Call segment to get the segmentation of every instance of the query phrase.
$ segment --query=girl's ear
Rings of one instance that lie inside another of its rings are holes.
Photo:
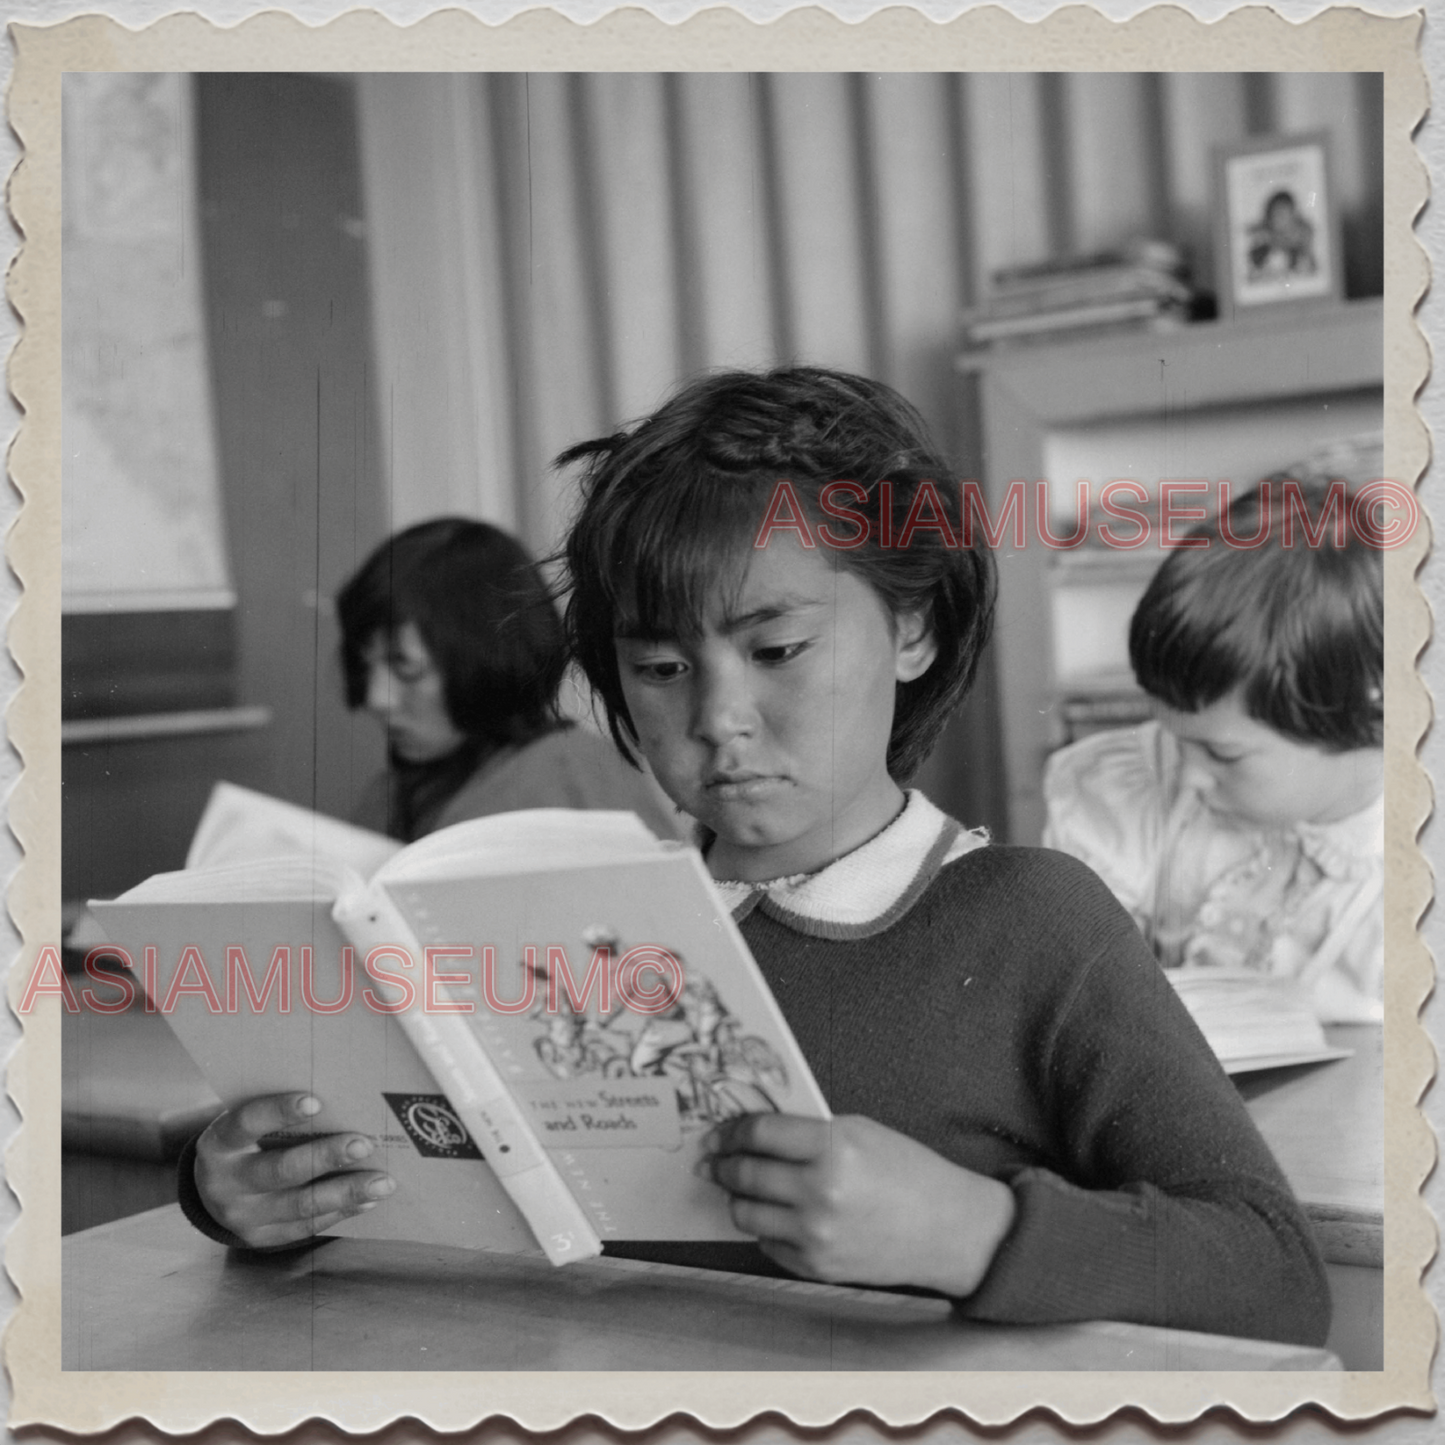
[[[910,682],[924,675],[937,657],[938,647],[929,616],[923,612],[912,612],[899,615],[895,620],[896,655],[895,664],[895,677],[898,682]]]

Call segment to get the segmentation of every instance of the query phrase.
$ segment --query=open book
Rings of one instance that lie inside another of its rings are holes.
[[[1238,1074],[1285,1066],[1320,1062],[1348,1056],[1351,1050],[1330,1046],[1308,995],[1291,979],[1266,976],[1250,970],[1219,967],[1184,967],[1164,971],[1228,1074]]]
[[[185,868],[190,870],[295,857],[321,857],[369,877],[403,845],[384,835],[223,780],[214,787],[187,853]]]
[[[540,810],[481,818],[439,831],[395,853],[370,878],[315,851],[155,876],[115,901],[90,905],[111,943],[128,950],[151,998],[227,1105],[267,1092],[308,1089],[324,1101],[314,1131],[361,1130],[383,1146],[363,1167],[385,1169],[399,1181],[397,1195],[338,1231],[505,1249],[541,1246],[556,1263],[596,1254],[604,1241],[739,1241],[723,1190],[693,1173],[704,1134],[725,1116],[772,1109],[827,1118],[826,1103],[696,850],[654,838],[633,814]]]

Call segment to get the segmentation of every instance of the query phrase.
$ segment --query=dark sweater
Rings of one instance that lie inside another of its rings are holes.
[[[1308,1223],[1238,1096],[1128,917],[1093,872],[1061,854],[1039,849],[986,846],[945,865],[904,916],[873,936],[838,940],[827,923],[783,922],[765,897],[744,917],[741,927],[835,1114],[866,1114],[971,1170],[1011,1183],[1018,1205],[1016,1221],[979,1289],[956,1306],[966,1316],[997,1321],[1034,1322],[1106,1318],[1317,1345],[1328,1332],[1330,1298]]]

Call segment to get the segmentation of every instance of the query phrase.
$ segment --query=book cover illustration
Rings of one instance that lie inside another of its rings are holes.
[[[707,1130],[732,1115],[773,1110],[827,1117],[826,1106],[773,999],[694,851],[677,847],[648,858],[503,877],[383,879],[383,887],[434,961],[440,997],[462,1014],[604,1242],[608,1240],[738,1240],[723,1191],[694,1172]]]
[[[533,1046],[544,1067],[558,1080],[583,1079],[593,1074],[608,1082],[633,1079],[664,1080],[675,1090],[679,1124],[683,1130],[703,1129],[741,1113],[777,1111],[774,1095],[787,1091],[788,1076],[785,1064],[764,1038],[741,1032],[741,1022],[730,1012],[712,981],[688,969],[684,958],[677,958],[685,981],[675,1002],[661,1014],[643,1016],[626,1009],[614,995],[612,1010],[604,1015],[576,1009],[567,998],[565,1007],[550,1014],[543,1003],[528,1016],[539,1025]],[[628,952],[615,940],[594,934],[585,941],[619,959]],[[546,985],[547,973],[532,966]],[[606,1091],[613,1097],[622,1097],[615,1088]]]

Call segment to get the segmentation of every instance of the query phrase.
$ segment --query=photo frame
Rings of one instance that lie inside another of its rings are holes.
[[[1343,296],[1343,255],[1340,219],[1333,186],[1329,136],[1323,130],[1284,136],[1270,135],[1214,149],[1215,271],[1220,315],[1225,318],[1253,314],[1272,306],[1338,302]]]
[[[503,1318],[507,1341],[524,1351],[503,1368],[440,1370],[437,1354],[400,1353],[364,1310],[326,1312],[365,1329],[391,1357],[385,1369],[357,1370],[355,1358],[317,1351],[311,1278],[288,1274],[279,1284],[308,1314],[300,1331],[280,1332],[258,1311],[245,1314],[247,1335],[276,1349],[280,1366],[242,1367],[233,1351],[213,1369],[140,1368],[134,1351],[120,1369],[64,1369],[61,1349],[64,1295],[93,1339],[98,1300],[63,1284],[63,1241],[53,1222],[60,1210],[60,1000],[25,1017],[26,1045],[9,1082],[26,1127],[6,1166],[24,1210],[6,1256],[22,1304],[6,1345],[16,1424],[97,1431],[135,1420],[184,1433],[227,1417],[254,1431],[288,1430],[319,1416],[331,1429],[378,1430],[399,1419],[447,1431],[489,1422],[551,1431],[575,1420],[637,1431],[680,1419],[730,1430],[760,1418],[812,1429],[864,1417],[896,1431],[938,1415],[943,1427],[998,1429],[1044,1412],[1090,1430],[1117,1410],[1154,1422],[1191,1422],[1225,1408],[1250,1421],[1349,1420],[1432,1407],[1427,1373],[1435,1322],[1418,1282],[1436,1241],[1417,1187],[1430,1168],[1428,1141],[1412,1104],[1427,1084],[1431,1057],[1416,1016],[1430,985],[1429,959],[1413,930],[1429,889],[1410,831],[1427,806],[1412,747],[1428,708],[1413,669],[1428,623],[1413,577],[1426,545],[1423,527],[1409,547],[1389,553],[1391,701],[1392,845],[1408,864],[1390,875],[1391,972],[1386,1096],[1389,1244],[1382,1283],[1386,1369],[1350,1371],[1188,1368],[1172,1335],[1148,1362],[1136,1352],[1116,1367],[1052,1367],[1033,1350],[1023,1369],[1005,1368],[994,1355],[966,1368],[860,1369],[838,1349],[838,1329],[818,1330],[827,1368],[804,1367],[774,1353],[764,1370],[727,1369],[714,1348],[702,1369],[539,1368],[533,1339]],[[58,596],[60,404],[53,336],[60,315],[55,113],[62,71],[254,73],[283,61],[286,74],[393,68],[400,53],[425,72],[526,69],[535,53],[562,72],[625,72],[641,56],[661,73],[720,65],[861,74],[887,57],[959,55],[1011,84],[1027,38],[1046,62],[1059,53],[1102,71],[1118,53],[1120,30],[1075,7],[1027,29],[987,12],[944,32],[913,12],[889,11],[862,26],[824,24],[810,14],[751,29],[714,11],[675,28],[629,13],[584,28],[543,12],[490,28],[455,10],[421,21],[402,38],[379,17],[358,11],[315,31],[275,13],[220,32],[182,17],[133,33],[95,15],[61,32],[16,26],[20,57],[12,103],[14,132],[26,149],[12,197],[27,245],[10,283],[15,308],[28,330],[11,383],[27,419],[11,465],[27,506],[9,547],[27,602],[10,635],[26,684],[9,718],[27,769],[12,803],[13,829],[29,854],[10,904],[29,953],[56,932],[58,662],[48,629]],[[1424,78],[1414,71],[1414,22],[1388,22],[1339,7],[1308,30],[1325,33],[1317,51],[1386,75],[1384,150],[1392,223],[1384,229],[1391,288],[1381,304],[1391,387],[1387,473],[1412,481],[1425,466],[1425,429],[1400,423],[1424,374],[1425,352],[1408,313],[1425,286],[1425,261],[1407,223],[1424,199],[1425,178],[1408,138],[1425,105]],[[1300,28],[1258,8],[1204,27],[1169,9],[1128,32],[1156,25],[1163,54],[1211,75],[1297,53]],[[827,1287],[785,1284],[763,1299],[765,1328],[734,1329],[743,1346],[772,1350],[781,1311]],[[613,1292],[599,1289],[586,1337],[610,1351],[619,1333]],[[137,1341],[135,1297],[112,1273],[100,1276],[126,1316],[111,1336],[126,1348]],[[803,184],[831,185],[829,172],[800,166],[791,193],[805,222],[819,217]],[[193,1230],[185,1238],[227,1288],[237,1280],[217,1247]],[[416,1294],[429,1322],[469,1344],[425,1282]],[[1109,1323],[1090,1332],[1120,1356],[1130,1345]],[[1326,328],[1351,307],[1324,307],[1298,320]],[[1014,130],[1011,107],[979,107],[1006,135]],[[1148,335],[1146,387],[1166,372]],[[1039,186],[1040,235],[1047,236],[1051,190]],[[1013,183],[1012,149],[998,148],[997,174]],[[737,1321],[738,1295],[725,1294],[715,1316]],[[446,107],[436,134],[456,136],[458,111]],[[673,1321],[713,1317],[684,1299]],[[1144,388],[1130,375],[1116,389],[1133,404]],[[1053,82],[1037,82],[1040,115],[1047,118]],[[598,147],[619,169],[634,162],[619,148]],[[679,1332],[648,1329],[646,1349]],[[941,313],[935,294],[919,288],[920,304]],[[894,1333],[912,1345],[912,1315]],[[538,225],[537,240],[556,239],[560,228]],[[623,237],[638,229],[620,204]],[[306,1255],[306,1272],[331,1245]],[[1000,422],[1017,432],[1017,408]],[[1215,373],[1229,363],[1210,349]],[[885,214],[911,222],[907,207]],[[573,381],[557,367],[558,390]]]

